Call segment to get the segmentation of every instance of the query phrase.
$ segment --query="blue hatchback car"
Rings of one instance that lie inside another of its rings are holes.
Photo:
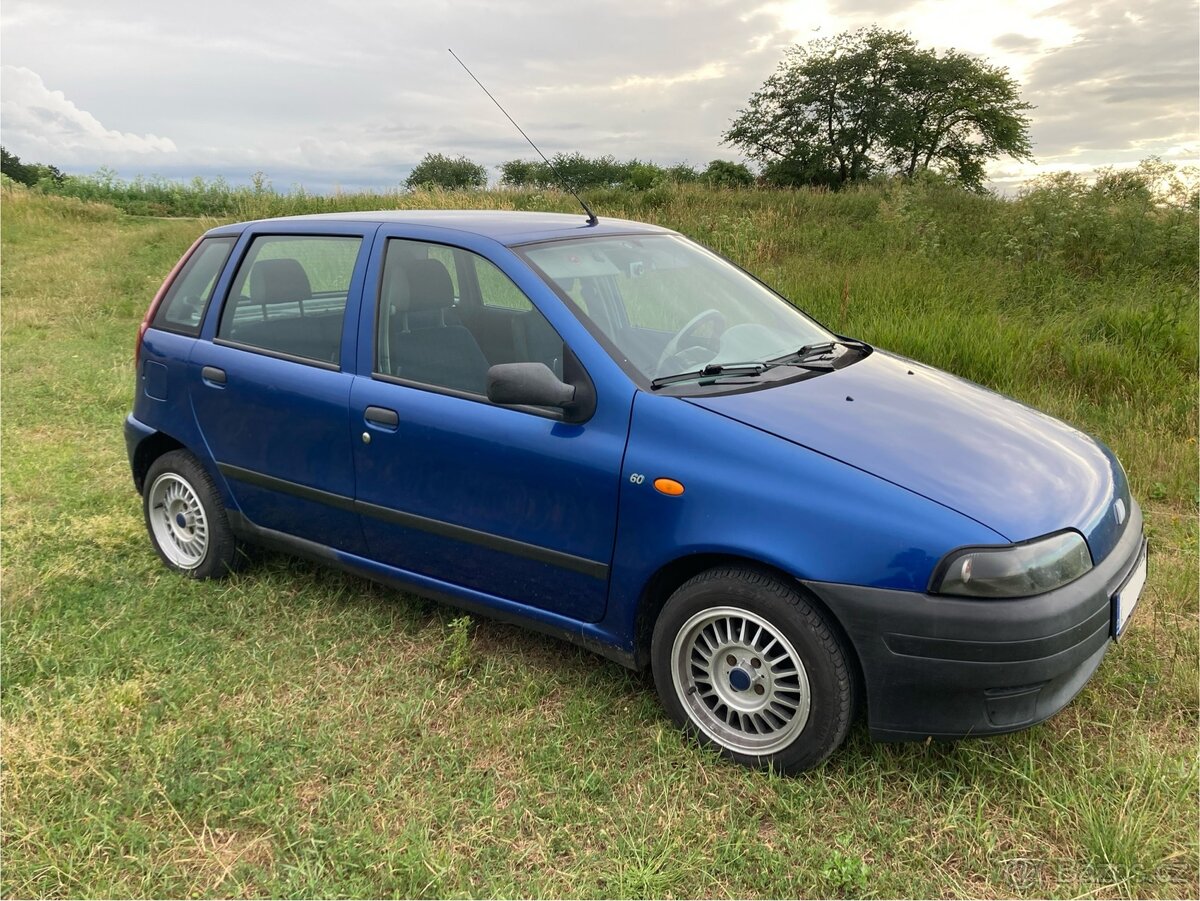
[[[201,236],[166,279],[139,332],[137,397],[125,433],[151,541],[168,567],[194,578],[220,577],[240,565],[242,545],[264,545],[328,562],[372,579],[573,641],[635,669],[650,666],[665,709],[675,722],[740,763],[795,771],[816,765],[839,746],[860,709],[877,740],[947,738],[1013,731],[1049,718],[1079,691],[1125,626],[1147,576],[1142,517],[1120,464],[1104,445],[1055,419],[943,372],[828,331],[746,272],[671,230],[633,222],[552,214],[442,211],[357,213],[276,219],[218,227]]]

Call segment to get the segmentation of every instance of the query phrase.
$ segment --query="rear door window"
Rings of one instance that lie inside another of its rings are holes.
[[[197,336],[215,284],[236,241],[236,236],[205,239],[190,256],[168,290],[154,317],[151,327]]]
[[[217,333],[218,340],[306,362],[335,365],[339,356],[344,312],[353,271],[363,242],[359,236],[260,236],[254,239],[234,278]]]

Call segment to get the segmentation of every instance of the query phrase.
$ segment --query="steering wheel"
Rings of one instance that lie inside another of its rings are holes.
[[[657,374],[672,374],[667,371],[667,365],[673,360],[677,360],[671,371],[684,370],[700,366],[709,361],[719,349],[719,340],[725,330],[726,322],[725,318],[719,310],[711,308],[698,314],[688,321],[667,343],[660,356],[656,369]],[[698,335],[703,326],[711,324],[712,333],[708,341]]]

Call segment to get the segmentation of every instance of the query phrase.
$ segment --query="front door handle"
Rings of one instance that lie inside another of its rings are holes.
[[[365,411],[365,419],[369,423],[386,428],[395,429],[398,427],[399,419],[398,413],[393,410],[376,406],[368,406]]]
[[[224,386],[227,380],[226,373],[223,369],[211,366],[204,366],[201,371],[202,378],[205,382],[215,386]]]

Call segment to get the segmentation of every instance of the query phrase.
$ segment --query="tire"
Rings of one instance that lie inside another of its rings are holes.
[[[198,580],[222,578],[237,569],[242,559],[239,543],[231,531],[219,493],[210,475],[192,454],[184,450],[175,450],[159,456],[149,468],[143,484],[143,514],[153,546],[168,568]]]
[[[849,731],[856,705],[856,674],[851,656],[824,613],[808,603],[796,588],[767,573],[748,568],[730,567],[710,570],[696,576],[677,589],[664,606],[655,625],[651,650],[653,676],[662,704],[676,725],[745,766],[795,773],[816,766],[841,745]]]

